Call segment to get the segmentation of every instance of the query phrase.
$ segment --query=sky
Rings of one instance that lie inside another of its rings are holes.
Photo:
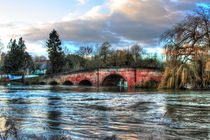
[[[132,45],[136,44],[140,45],[149,52],[153,52],[161,53],[162,47],[159,41],[160,35],[165,31],[183,19],[185,15],[200,5],[210,7],[210,3],[209,0],[0,0],[0,45],[3,44],[5,49],[10,39],[16,39],[23,37],[29,53],[35,55],[47,55],[46,50],[46,42],[49,36],[49,34],[53,29],[57,30],[63,45],[73,52],[83,45],[88,45],[101,44],[106,41],[110,42],[114,48],[121,49],[126,48]]]

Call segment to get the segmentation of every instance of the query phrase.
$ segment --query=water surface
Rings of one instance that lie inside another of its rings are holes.
[[[117,139],[178,139],[210,139],[210,91],[166,91],[121,89],[113,88],[101,88],[99,89],[92,87],[62,86],[14,86],[8,87],[0,86],[0,138],[21,139],[87,139],[105,139],[109,137],[114,137]]]

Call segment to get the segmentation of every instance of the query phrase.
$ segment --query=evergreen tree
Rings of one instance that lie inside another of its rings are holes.
[[[49,41],[48,39],[47,44],[49,56],[51,63],[51,67],[50,72],[52,73],[56,73],[61,72],[63,68],[65,65],[65,56],[63,50],[62,52],[61,41],[59,38],[59,35],[57,33],[55,29],[49,34]]]
[[[24,41],[21,36],[17,45],[16,40],[13,40],[11,39],[8,45],[8,48],[9,50],[4,59],[3,65],[1,70],[7,74],[13,74],[17,75],[22,74],[20,75],[25,75],[27,69],[33,70],[34,67],[32,59],[30,55],[26,51],[26,47]]]

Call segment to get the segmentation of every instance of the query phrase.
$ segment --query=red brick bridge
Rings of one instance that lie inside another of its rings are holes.
[[[99,87],[100,86],[117,86],[122,79],[130,87],[134,87],[134,86],[142,83],[148,80],[153,80],[159,82],[160,82],[162,75],[160,71],[160,70],[153,69],[147,68],[99,68],[97,69],[86,71],[79,71],[71,72],[67,74],[60,75],[56,75],[44,77],[41,81],[42,84],[49,84],[53,85],[57,84],[72,85],[78,85],[95,86]]]

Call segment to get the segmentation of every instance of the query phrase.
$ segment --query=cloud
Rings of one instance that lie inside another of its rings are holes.
[[[106,30],[106,26],[105,22],[98,20],[97,21],[91,20],[86,20],[76,19],[78,20],[73,20],[66,22],[62,22],[51,24],[45,25],[39,28],[33,28],[26,30],[27,34],[23,35],[26,40],[34,41],[41,40],[47,40],[49,32],[53,30],[51,29],[56,29],[60,35],[61,39],[65,41],[74,41],[83,43],[94,42],[99,42],[108,40],[111,42],[117,43],[119,39],[117,38],[119,37],[110,34],[109,32],[105,31]]]
[[[84,15],[76,18],[71,18],[65,17],[66,20],[54,23],[48,23],[44,25],[37,27],[27,29],[25,32],[24,39],[32,41],[43,40],[47,40],[49,32],[53,29],[56,29],[60,35],[61,39],[64,41],[69,41],[85,43],[97,43],[107,41],[116,44],[124,41],[122,40],[128,40],[131,42],[136,42],[141,43],[146,45],[144,46],[152,46],[156,45],[158,39],[161,34],[167,29],[182,19],[186,11],[194,9],[196,3],[185,0],[154,0],[109,0],[103,5],[95,6]],[[80,0],[81,4],[85,2],[84,0]],[[103,11],[108,10],[108,13]],[[196,2],[201,2],[198,0],[196,0]],[[69,15],[72,16],[72,14]]]

